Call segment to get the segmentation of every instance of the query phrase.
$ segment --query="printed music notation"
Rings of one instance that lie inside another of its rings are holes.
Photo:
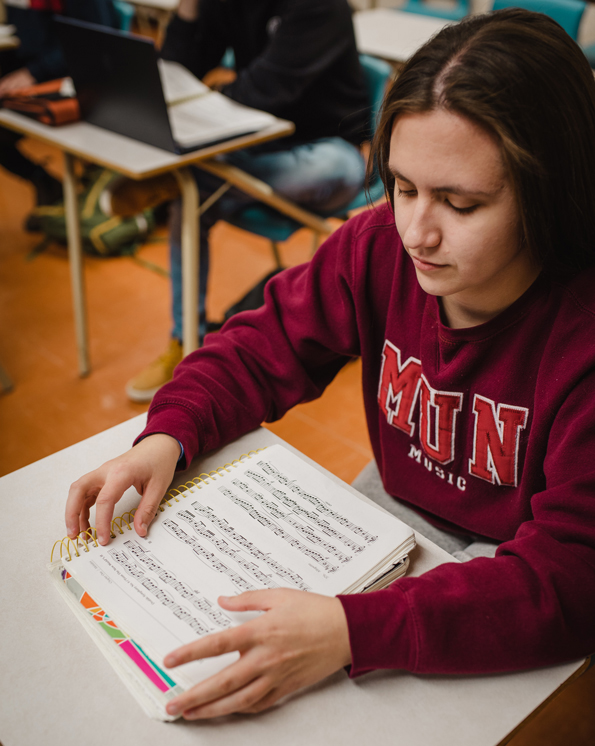
[[[297,457],[272,450],[225,472],[221,470],[208,481],[179,492],[178,505],[166,507],[151,525],[147,537],[119,536],[109,546],[92,548],[89,556],[76,560],[82,579],[99,597],[110,584],[118,587],[122,606],[119,618],[124,626],[159,629],[165,652],[178,644],[237,624],[240,617],[223,611],[217,603],[218,596],[236,594],[255,589],[284,587],[333,594],[353,583],[351,565],[359,566],[356,579],[370,560],[361,559],[371,552],[376,558],[372,566],[387,554],[378,539],[382,518],[361,507],[360,501],[342,488],[327,484],[310,467],[302,474],[304,467]]]

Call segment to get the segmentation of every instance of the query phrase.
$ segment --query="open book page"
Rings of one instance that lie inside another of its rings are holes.
[[[258,131],[274,124],[277,120],[274,115],[239,104],[226,96],[210,89],[179,63],[159,59],[158,63],[165,99],[169,109],[169,116],[174,140],[183,147],[194,147]]]
[[[176,62],[160,59],[158,59],[158,65],[163,91],[166,103],[170,106],[186,100],[196,98],[211,92],[211,90],[187,69],[182,65]]]
[[[222,630],[254,615],[228,613],[217,605],[217,597],[259,588],[289,587],[333,596],[357,585],[362,579],[383,571],[414,546],[413,533],[405,524],[361,500],[280,445],[271,447],[201,485],[187,490],[158,515],[144,539],[127,529],[106,547],[94,547],[66,564],[69,573],[159,664],[168,652],[205,634]],[[185,687],[221,669],[236,656],[232,654],[217,659],[191,663],[173,674]]]
[[[276,118],[268,113],[238,104],[224,95],[211,90],[207,95],[185,101],[169,108],[169,116],[173,136],[176,142],[185,147],[216,141],[258,131],[276,123]]]

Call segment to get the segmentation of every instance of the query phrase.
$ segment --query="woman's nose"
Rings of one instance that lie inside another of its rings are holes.
[[[441,233],[432,205],[423,201],[418,198],[414,207],[410,214],[410,218],[401,237],[404,243],[407,248],[414,249],[421,249],[434,248],[440,243]]]

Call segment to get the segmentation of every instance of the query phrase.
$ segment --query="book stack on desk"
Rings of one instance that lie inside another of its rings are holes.
[[[114,537],[107,546],[99,546],[92,530],[75,542],[67,538],[55,543],[61,557],[49,566],[56,587],[148,715],[161,720],[174,719],[165,712],[166,701],[222,669],[237,657],[236,653],[193,662],[172,671],[165,671],[162,661],[169,652],[200,637],[254,618],[254,612],[230,613],[218,607],[217,598],[256,589],[285,587],[332,596],[383,588],[406,572],[409,553],[415,545],[414,533],[408,526],[358,497],[279,444],[244,456],[169,492],[144,539],[133,531],[130,512],[112,522]]]

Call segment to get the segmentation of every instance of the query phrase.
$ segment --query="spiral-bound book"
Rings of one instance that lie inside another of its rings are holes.
[[[73,540],[65,538],[55,543],[49,568],[56,587],[145,711],[155,719],[170,720],[164,708],[168,700],[222,669],[237,657],[235,653],[193,662],[175,669],[165,669],[162,662],[167,653],[202,636],[234,626],[254,617],[255,612],[231,613],[218,606],[216,598],[255,589],[286,587],[330,596],[381,589],[405,573],[415,540],[413,531],[401,521],[361,499],[281,445],[253,452],[168,492],[145,538],[139,537],[133,529],[131,512],[112,521],[113,538],[107,546],[98,545],[93,529]]]

